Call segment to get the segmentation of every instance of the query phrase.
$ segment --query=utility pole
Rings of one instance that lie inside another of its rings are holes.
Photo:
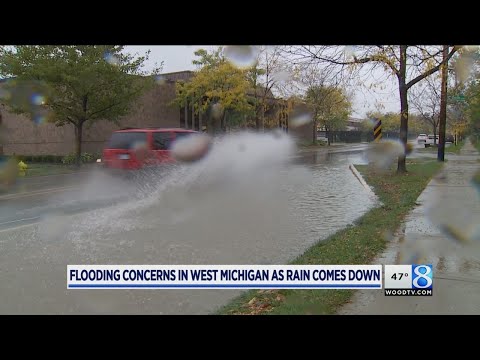
[[[449,46],[444,44],[442,54],[442,59],[443,63],[441,67],[441,89],[440,108],[439,131],[439,140],[437,158],[438,161],[444,162],[445,150],[445,141],[446,119],[447,97],[447,85],[448,67],[448,63],[447,58],[449,50]]]

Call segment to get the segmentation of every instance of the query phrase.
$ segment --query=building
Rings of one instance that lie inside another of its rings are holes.
[[[100,153],[113,131],[127,127],[177,127],[201,130],[205,129],[206,121],[202,117],[194,113],[191,105],[180,108],[172,103],[176,96],[175,85],[177,81],[187,81],[194,76],[193,70],[161,74],[157,86],[143,95],[134,105],[135,110],[128,115],[119,119],[118,124],[101,120],[83,128],[82,151],[92,153]],[[52,123],[43,123],[37,124],[28,117],[9,112],[5,106],[0,104],[0,119],[1,132],[6,135],[0,141],[0,147],[6,155],[66,155],[73,152],[75,147],[75,131],[73,125],[69,124],[59,127]],[[273,94],[269,94],[269,103],[272,105],[266,115],[271,121],[278,122],[278,126],[288,132],[288,116],[285,112],[284,101],[274,98]],[[291,134],[297,133],[297,138],[311,133],[311,129],[295,129]]]
[[[362,123],[366,120],[361,118],[356,118],[350,117],[348,120],[348,122],[346,128],[347,131],[361,131],[362,129]]]

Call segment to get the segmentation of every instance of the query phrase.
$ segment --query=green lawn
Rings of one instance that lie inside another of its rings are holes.
[[[328,146],[327,142],[319,140],[318,140],[314,143],[311,141],[303,141],[298,143],[298,148],[301,149],[310,149],[323,148]]]
[[[27,163],[28,167],[25,176],[28,177],[46,175],[52,175],[56,174],[71,173],[79,170],[77,167],[60,164],[44,163]]]
[[[478,151],[480,152],[480,140],[476,141],[474,141],[474,144]]]
[[[457,146],[453,144],[445,148],[445,153],[450,153],[459,154],[461,149],[465,143],[464,139],[463,141],[458,142]],[[419,150],[417,151],[424,152],[432,152],[437,153],[438,149],[436,146],[429,146],[431,147],[417,149]]]
[[[407,165],[408,173],[403,175],[397,175],[393,170],[388,173],[378,173],[365,166],[356,166],[382,202],[383,206],[372,209],[350,226],[317,243],[291,263],[295,264],[369,264],[386,248],[386,234],[394,232],[399,226],[407,214],[415,205],[416,200],[434,174],[441,168],[442,164],[434,160],[412,160]],[[221,314],[333,314],[350,299],[354,292],[353,290],[252,290],[235,299],[217,312]]]
[[[478,185],[480,185],[480,171],[478,171],[474,176],[472,180],[474,180],[472,181]],[[477,150],[480,152],[480,141],[476,140],[475,136],[472,136],[472,141]],[[478,161],[480,161],[479,159]]]

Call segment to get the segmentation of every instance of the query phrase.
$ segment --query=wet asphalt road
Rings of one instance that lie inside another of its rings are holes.
[[[0,230],[4,230],[38,222],[48,214],[66,213],[70,214],[87,211],[107,206],[124,201],[135,194],[137,189],[131,188],[131,182],[115,177],[114,179],[100,170],[84,171],[72,174],[64,174],[33,177],[19,178],[17,183],[5,193],[0,193]],[[360,154],[366,148],[365,144],[354,144],[347,146],[332,146],[332,149],[316,151],[307,150],[294,156],[294,163],[315,164],[330,163],[337,158],[334,154],[343,154],[343,158],[348,159],[348,154]],[[104,194],[102,196],[89,197],[89,182],[95,188],[95,192]],[[103,187],[100,191],[96,191],[99,187]]]
[[[66,265],[71,264],[281,264],[289,261],[313,244],[352,222],[375,204],[348,168],[349,163],[366,163],[363,154],[365,143],[298,153],[292,156],[286,166],[270,171],[253,171],[243,179],[227,166],[207,181],[197,181],[190,169],[180,169],[171,178],[153,183],[147,178],[134,181],[113,178],[102,172],[24,179],[13,194],[0,196],[0,314],[209,314],[241,292],[233,290],[66,290]]]

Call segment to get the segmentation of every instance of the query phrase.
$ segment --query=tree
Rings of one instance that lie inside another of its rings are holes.
[[[393,76],[397,79],[400,103],[401,120],[400,125],[400,138],[406,149],[408,132],[408,91],[417,83],[439,70],[441,66],[445,63],[459,50],[460,46],[454,46],[442,59],[442,48],[435,46],[418,46],[401,45],[397,46],[359,46],[353,51],[346,53],[344,47],[336,46],[290,46],[285,49],[287,56],[294,62],[304,62],[316,64],[321,64],[325,67],[337,67],[340,75],[345,68],[352,73],[356,72],[356,77],[358,81],[358,69],[373,71],[377,69],[384,69],[389,77]],[[398,159],[397,172],[406,172],[406,151]],[[370,69],[364,67],[363,65],[370,65]]]
[[[332,86],[311,86],[306,93],[306,101],[312,111],[313,127],[313,142],[316,143],[317,129],[317,124],[321,127],[325,129],[328,141],[328,145],[330,145],[330,133],[331,131],[340,129],[345,127],[348,117],[351,113],[351,103],[343,90]]]
[[[449,129],[455,136],[455,142],[469,130],[475,133],[480,132],[480,84],[479,80],[480,74],[480,57],[479,46],[474,47],[465,47],[458,57],[453,61],[454,79],[454,83],[448,90],[447,125]]]
[[[465,97],[467,106],[466,111],[466,119],[468,125],[460,126],[458,130],[465,131],[467,127],[476,137],[480,136],[480,75],[477,73],[477,78],[468,85],[465,92]]]
[[[245,71],[237,68],[225,59],[220,48],[212,52],[201,49],[194,53],[200,59],[194,60],[194,64],[198,65],[199,67],[194,76],[189,82],[181,82],[177,83],[175,104],[182,106],[194,104],[194,113],[207,113],[209,123],[207,127],[208,131],[212,133],[225,132],[228,127],[241,123],[247,114],[251,114],[254,109],[248,100],[247,92],[249,88],[249,84],[245,75]]]
[[[376,119],[381,120],[382,124],[382,131],[388,132],[393,131],[398,131],[399,126],[400,122],[400,114],[391,112],[384,113],[377,111],[371,111],[366,114],[368,119],[367,125],[369,130],[373,131],[373,127],[374,123],[371,119]]]
[[[437,75],[433,75],[430,77],[425,79],[425,86],[415,93],[412,92],[411,101],[414,108],[419,114],[420,119],[429,125],[433,132],[434,138],[434,143],[436,146],[437,142],[436,137],[440,119],[440,92],[441,80]]]
[[[7,104],[13,111],[34,115],[39,112],[48,112],[48,120],[59,126],[70,124],[74,125],[76,142],[75,150],[78,166],[80,162],[83,127],[100,120],[115,121],[131,111],[131,105],[142,93],[155,84],[153,76],[147,77],[142,68],[149,55],[137,56],[123,53],[124,46],[99,45],[89,46],[4,46],[0,47],[0,76],[13,78],[5,87],[18,96],[12,96]],[[33,105],[31,99],[33,93],[40,94]],[[151,73],[158,73],[158,68]]]
[[[401,114],[392,112],[383,113],[379,111],[371,111],[366,114],[366,118],[362,125],[362,130],[374,133],[373,132],[373,128],[375,123],[372,119],[377,119],[381,120],[382,124],[382,131],[387,132],[392,132],[399,133],[400,115]],[[409,129],[416,133],[416,134],[428,132],[430,127],[415,113],[409,115]]]
[[[255,64],[251,68],[247,69],[246,76],[253,90],[254,105],[256,110],[256,129],[264,132],[265,124],[265,114],[269,109],[272,102],[273,94],[273,90],[278,87],[283,83],[288,80],[289,75],[285,65],[282,60],[280,47],[276,46],[270,47],[260,46]]]

